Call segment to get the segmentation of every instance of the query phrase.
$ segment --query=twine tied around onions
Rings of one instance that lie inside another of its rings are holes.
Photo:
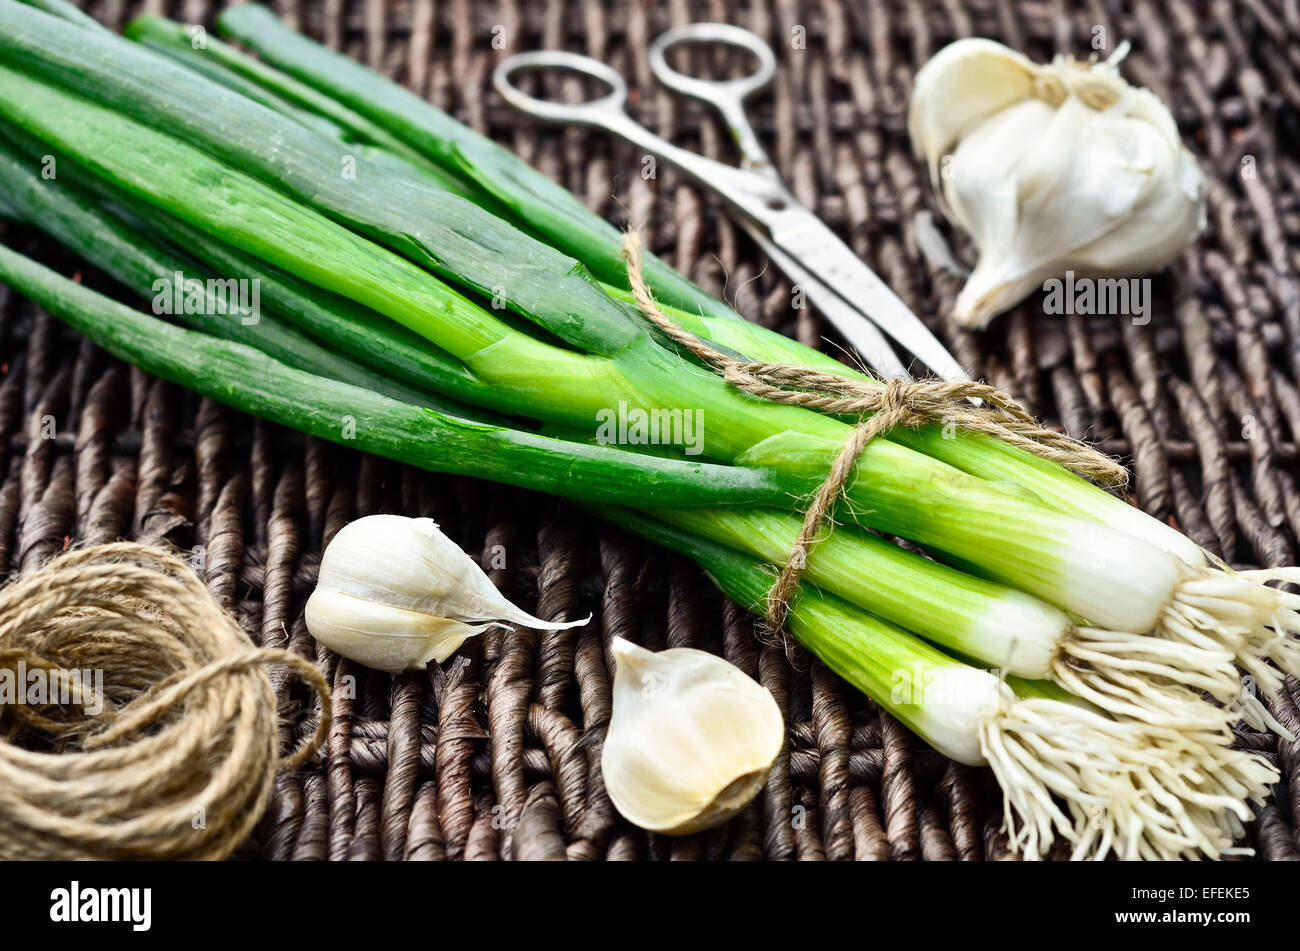
[[[1111,457],[1067,435],[1042,426],[1012,397],[983,382],[931,380],[908,382],[895,379],[884,384],[848,379],[820,369],[784,364],[738,360],[678,326],[658,308],[643,278],[640,235],[633,229],[625,234],[622,251],[631,292],[641,313],[674,342],[714,369],[728,384],[756,398],[833,415],[856,415],[862,418],[836,456],[829,471],[805,512],[803,524],[789,555],[767,597],[766,624],[771,635],[780,636],[809,553],[821,538],[821,529],[851,479],[859,458],[873,440],[899,427],[916,427],[930,423],[952,424],[964,431],[989,435],[1106,485],[1123,485],[1128,471]]]
[[[0,589],[0,674],[31,704],[7,695],[0,705],[0,859],[218,859],[226,857],[248,837],[268,804],[277,771],[294,769],[310,759],[325,737],[332,711],[327,681],[313,663],[287,650],[257,648],[186,563],[169,552],[126,541],[70,551],[35,573]],[[276,695],[263,666],[283,664],[317,693],[322,707],[313,737],[282,759]],[[46,694],[28,696],[32,682],[46,684]],[[14,683],[22,670],[29,683]]]

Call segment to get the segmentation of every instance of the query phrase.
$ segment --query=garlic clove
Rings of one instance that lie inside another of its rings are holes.
[[[428,518],[411,518],[394,515],[373,515],[351,522],[338,532],[323,556],[317,585],[332,588],[410,611],[469,622],[506,621],[541,630],[559,630],[585,624],[589,619],[570,622],[547,622],[523,611],[501,595],[481,568]]]
[[[1112,275],[1137,274],[1157,269],[1179,254],[1185,245],[1187,235],[1194,235],[1204,227],[1205,207],[1198,190],[1204,186],[1204,180],[1193,159],[1184,151],[1179,154],[1169,170],[1158,175],[1159,185],[1147,191],[1134,206],[1132,214],[1118,227],[1115,238],[1109,233],[1074,251],[1071,258],[1086,263],[1090,269]]]
[[[512,623],[542,630],[558,630],[588,623],[590,618],[572,622],[547,622],[520,609],[500,594],[485,573],[429,519],[376,514],[351,522],[338,532],[322,556],[317,585],[306,606],[306,625],[314,637],[328,647],[367,666],[390,672],[422,668],[431,661],[440,663],[452,655],[468,637]]]
[[[1017,187],[1014,173],[1038,138],[1040,131],[1052,118],[1054,111],[1040,100],[1028,99],[1001,111],[964,138],[952,156],[943,177],[950,216],[971,235],[976,247],[992,256],[1008,254],[1015,244],[1019,223]]]
[[[772,694],[725,660],[703,651],[681,648],[652,653],[622,638],[615,638],[610,647],[616,663],[612,715],[602,755],[602,769],[608,794],[621,815],[642,828],[671,835],[689,834],[723,823],[756,796],[784,742],[784,723]]]
[[[972,38],[948,45],[927,62],[916,76],[908,122],[909,135],[916,151],[928,161],[933,177],[939,159],[968,131],[996,112],[1034,95],[1035,79],[1041,68],[1022,54],[992,40]]]
[[[1023,265],[1016,255],[1021,222],[1015,172],[1053,116],[1053,109],[1039,99],[1026,99],[994,115],[963,139],[951,159],[944,177],[949,217],[969,233],[980,255],[955,304],[954,317],[963,326],[981,327],[992,317],[1024,297],[1045,279]]]
[[[1055,269],[1044,275],[1024,270],[1020,262],[1012,258],[982,260],[972,271],[954,303],[953,318],[961,326],[974,329],[982,329],[995,317],[1011,308],[1031,294],[1055,273]]]
[[[396,608],[332,589],[318,587],[309,598],[305,613],[306,625],[315,639],[341,655],[371,668],[394,674],[407,670],[423,669],[430,661],[440,663],[454,654],[468,637],[482,633],[494,625],[469,625],[459,621]]]

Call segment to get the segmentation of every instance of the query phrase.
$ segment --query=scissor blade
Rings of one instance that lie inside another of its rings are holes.
[[[918,358],[941,378],[950,381],[965,381],[971,379],[965,370],[902,300],[816,216],[804,209],[792,209],[765,216],[772,243],[806,271],[811,271],[819,281],[848,305],[848,310],[839,312],[843,325],[825,306],[821,308],[840,331],[848,337],[851,324],[869,321]]]
[[[802,289],[813,304],[842,334],[849,345],[857,351],[878,376],[885,380],[897,378],[911,383],[912,377],[891,346],[878,329],[822,283],[821,279],[798,263],[767,237],[762,228],[753,227],[751,234],[777,267],[796,285]]]

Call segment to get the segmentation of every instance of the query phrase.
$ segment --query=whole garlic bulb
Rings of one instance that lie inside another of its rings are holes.
[[[909,134],[915,151],[926,159],[949,218],[969,233],[979,253],[978,262],[956,302],[955,319],[964,326],[981,327],[1052,278],[1071,270],[1088,277],[1121,277],[1159,269],[1174,259],[1204,225],[1206,182],[1194,158],[1182,144],[1170,112],[1153,93],[1127,83],[1117,72],[1127,43],[1105,62],[1086,64],[1059,56],[1046,67],[990,39],[963,39],[942,49],[918,72],[909,113]]]
[[[602,768],[607,792],[621,815],[642,828],[671,835],[684,835],[720,825],[757,795],[784,741],[784,724],[775,700],[767,690],[723,659],[703,651],[679,647],[655,653],[616,637],[611,648],[616,661],[612,715],[602,755]]]
[[[421,668],[431,661],[440,663],[452,655],[468,637],[511,623],[540,630],[558,630],[588,623],[591,618],[567,623],[546,622],[523,611],[503,597],[483,571],[428,518],[410,518],[394,515],[371,515],[349,523],[337,533],[323,554],[317,585],[306,605],[305,620],[311,635],[331,649],[366,666],[392,673]]]

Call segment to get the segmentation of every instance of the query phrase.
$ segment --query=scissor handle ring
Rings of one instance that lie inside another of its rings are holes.
[[[498,93],[514,108],[543,120],[555,123],[594,123],[612,113],[621,113],[625,108],[629,90],[622,76],[604,63],[587,56],[563,51],[534,51],[514,54],[497,65],[493,72],[492,81]],[[610,92],[603,96],[579,103],[557,103],[535,97],[523,91],[512,83],[512,76],[552,69],[578,73],[595,79],[610,87]]]
[[[655,39],[648,50],[651,69],[662,84],[687,96],[707,101],[714,101],[720,93],[729,94],[739,101],[768,85],[775,75],[776,65],[775,55],[767,43],[747,29],[724,23],[695,23],[669,29]],[[684,45],[716,45],[745,49],[758,59],[758,68],[748,76],[727,80],[708,80],[683,74],[669,65],[666,55],[670,49]]]

